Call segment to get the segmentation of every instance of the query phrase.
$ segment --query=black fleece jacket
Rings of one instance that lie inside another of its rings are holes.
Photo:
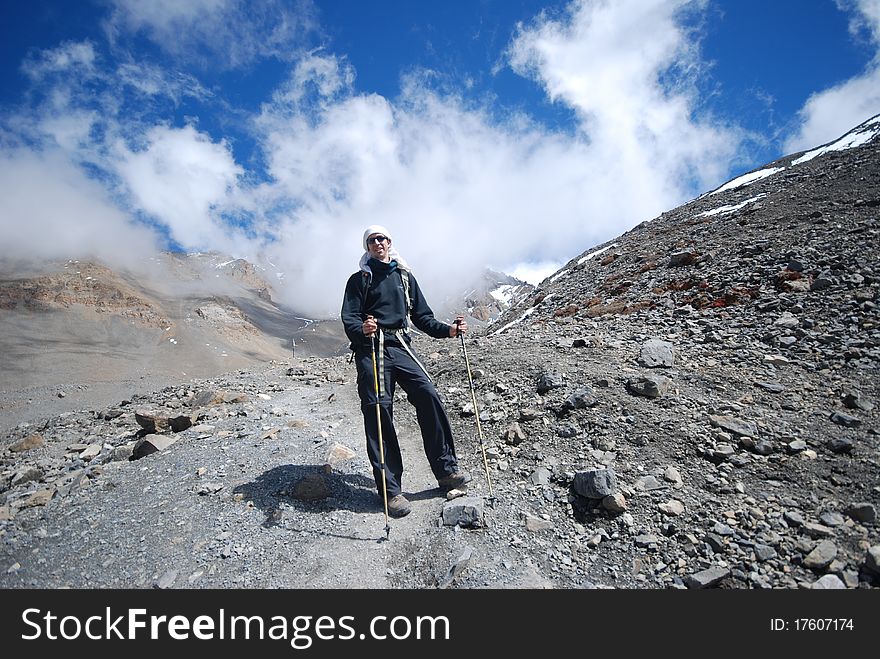
[[[370,345],[369,339],[363,335],[362,325],[368,315],[375,317],[380,327],[385,330],[402,329],[405,324],[406,308],[402,276],[409,276],[411,305],[410,319],[415,327],[434,338],[449,338],[450,326],[435,319],[432,311],[426,301],[414,276],[410,273],[403,273],[396,267],[396,262],[386,263],[371,258],[368,263],[373,273],[371,278],[362,270],[350,276],[346,285],[341,314],[346,334],[355,348]]]

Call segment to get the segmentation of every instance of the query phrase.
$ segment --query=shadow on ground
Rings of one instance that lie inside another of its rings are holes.
[[[253,481],[237,486],[233,492],[241,494],[267,515],[265,526],[273,526],[281,520],[281,505],[296,507],[298,511],[306,513],[324,513],[336,510],[347,510],[358,513],[372,513],[380,511],[383,505],[377,497],[373,480],[362,475],[335,472],[325,473],[323,465],[304,465],[288,464],[275,467],[263,473]]]

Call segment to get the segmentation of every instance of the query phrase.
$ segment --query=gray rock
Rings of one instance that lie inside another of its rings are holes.
[[[169,570],[164,572],[158,580],[155,585],[156,588],[161,589],[167,589],[172,588],[176,579],[178,575],[178,572],[174,570]]]
[[[132,458],[135,442],[128,442],[128,443],[115,447],[110,453],[108,457],[108,461],[127,461]]]
[[[676,499],[670,499],[668,502],[658,504],[659,509],[666,515],[676,517],[684,513],[685,508],[684,504],[680,501]]]
[[[804,531],[810,538],[820,538],[832,536],[835,532],[832,528],[812,522],[806,522],[803,526]]]
[[[475,497],[463,497],[445,503],[442,510],[442,521],[445,526],[460,526],[464,528],[479,528],[484,526],[483,507],[483,500]]]
[[[813,589],[846,589],[847,587],[845,583],[837,576],[833,574],[826,574],[820,578],[810,586]]]
[[[756,544],[754,547],[754,551],[757,559],[762,562],[776,558],[777,554],[776,550],[771,546],[762,544]]]
[[[661,482],[653,475],[646,475],[638,479],[635,484],[636,488],[643,491],[650,491],[668,488],[668,486]]]
[[[861,426],[861,420],[856,417],[852,416],[841,411],[835,411],[829,416],[830,420],[839,425],[850,428]]]
[[[836,527],[842,525],[845,521],[843,516],[841,514],[834,511],[825,511],[820,516],[820,520],[826,527]]]
[[[160,413],[147,410],[139,410],[135,412],[135,419],[140,426],[150,433],[156,434],[169,431],[176,432],[180,432],[187,429],[193,425],[198,417],[198,412],[173,416],[164,415]]]
[[[752,422],[726,415],[710,415],[709,419],[711,425],[740,436],[744,436],[755,437],[758,433],[756,424]]]
[[[634,542],[637,547],[646,548],[659,545],[660,540],[656,535],[650,534],[640,534],[634,538]]]
[[[688,588],[695,589],[711,588],[730,576],[730,569],[718,566],[714,566],[691,575],[687,575],[684,580]]]
[[[526,514],[524,517],[524,524],[527,531],[534,532],[538,532],[552,529],[554,526],[552,522],[530,514]]]
[[[635,395],[650,398],[658,398],[666,394],[670,389],[672,382],[669,378],[662,376],[649,375],[631,378],[628,379],[626,385],[628,391]]]
[[[446,574],[439,584],[439,588],[446,588],[450,586],[456,578],[464,572],[470,564],[473,553],[473,548],[467,545],[459,556],[458,555],[448,569]]]
[[[157,452],[165,450],[177,441],[176,437],[168,435],[151,434],[142,438],[136,442],[132,450],[131,460],[136,460]]]
[[[869,412],[873,410],[874,406],[873,404],[863,398],[859,392],[847,392],[842,399],[843,404],[850,409],[857,409],[862,411]]]
[[[880,545],[873,545],[867,549],[863,564],[864,569],[869,573],[875,576],[880,576]]]
[[[847,438],[831,438],[825,443],[829,450],[836,454],[851,454],[854,448],[854,442]]]
[[[871,524],[875,522],[876,518],[876,510],[873,504],[866,502],[859,502],[849,505],[845,511],[846,514],[857,521],[867,524]]]
[[[557,371],[550,371],[542,374],[539,378],[537,384],[537,392],[540,394],[544,394],[554,389],[564,387],[564,380],[562,374]]]
[[[574,475],[573,488],[577,494],[592,499],[602,499],[615,493],[617,487],[616,476],[613,468],[610,467],[602,469],[595,469],[578,472]]]
[[[813,570],[819,570],[828,566],[834,559],[837,556],[838,550],[835,544],[829,540],[822,540],[816,546],[804,559],[804,566]]]
[[[797,511],[786,511],[783,516],[790,526],[797,527],[804,526],[805,520],[801,513]]]
[[[594,393],[589,387],[581,387],[569,396],[563,405],[564,410],[584,409],[595,406],[599,404],[599,400]]]
[[[100,454],[102,449],[102,445],[98,443],[90,445],[80,453],[78,457],[84,461],[89,461],[96,457]]]
[[[16,487],[25,484],[29,482],[39,480],[43,475],[43,471],[37,467],[30,465],[26,465],[19,468],[13,475],[11,481],[11,486]]]
[[[627,503],[625,497],[620,492],[610,495],[609,495],[602,499],[602,504],[603,508],[612,513],[616,514],[625,512],[627,509]]]
[[[505,430],[502,436],[508,444],[516,446],[523,442],[526,438],[526,434],[518,423],[514,422]]]
[[[674,358],[673,345],[669,342],[657,339],[650,339],[644,343],[641,349],[638,361],[639,365],[649,368],[665,367],[668,368],[674,366]]]
[[[529,477],[529,482],[535,485],[547,485],[550,483],[550,479],[552,475],[551,471],[545,467],[541,466],[534,470]]]

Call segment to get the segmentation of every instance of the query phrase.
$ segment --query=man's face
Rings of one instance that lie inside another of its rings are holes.
[[[388,257],[388,251],[390,247],[390,238],[379,233],[374,233],[369,236],[367,241],[368,251],[370,256],[380,261],[386,261]]]

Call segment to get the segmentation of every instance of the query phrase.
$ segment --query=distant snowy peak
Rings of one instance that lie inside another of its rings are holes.
[[[190,252],[183,257],[195,273],[201,272],[201,278],[206,276],[216,279],[224,279],[232,281],[256,292],[265,299],[271,299],[272,285],[265,277],[269,274],[270,269],[264,265],[218,252],[212,251],[208,252]]]
[[[467,314],[472,318],[481,322],[492,323],[509,307],[516,304],[530,294],[535,287],[510,275],[487,268],[480,279],[462,294]]]

